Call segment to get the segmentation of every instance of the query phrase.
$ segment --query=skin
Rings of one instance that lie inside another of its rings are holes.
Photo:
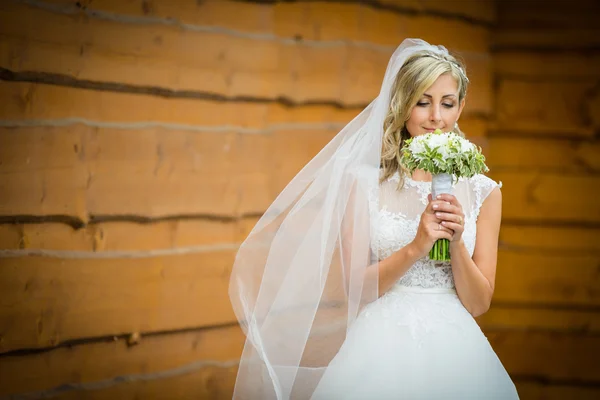
[[[418,259],[427,255],[436,240],[443,238],[450,240],[451,262],[457,294],[465,308],[475,317],[484,314],[489,308],[494,290],[497,259],[498,242],[501,218],[502,196],[499,188],[495,188],[486,199],[481,207],[477,223],[476,245],[472,259],[462,239],[465,217],[462,206],[454,196],[446,194],[437,199],[432,199],[429,194],[429,202],[421,217],[417,233],[413,241],[384,260],[379,261],[379,281],[380,295],[386,292]],[[464,99],[459,102],[457,82],[450,74],[443,74],[426,90],[424,95],[412,109],[410,117],[406,124],[408,132],[414,137],[438,128],[448,132],[458,120],[465,103]],[[414,171],[413,180],[431,181],[431,174],[424,171]]]

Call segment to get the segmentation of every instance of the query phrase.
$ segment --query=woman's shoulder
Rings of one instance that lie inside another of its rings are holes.
[[[468,179],[469,184],[473,186],[475,190],[480,190],[487,189],[490,191],[497,187],[501,188],[503,184],[502,184],[501,180],[497,182],[489,177],[483,174],[476,174]]]
[[[483,174],[478,174],[466,179],[470,193],[474,193],[474,205],[477,210],[483,205],[483,203],[486,199],[493,191],[496,187],[500,188],[503,186],[501,181],[497,182],[489,177]]]

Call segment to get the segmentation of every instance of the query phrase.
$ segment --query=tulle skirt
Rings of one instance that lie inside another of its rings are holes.
[[[312,397],[315,400],[334,400],[441,399],[518,399],[516,388],[485,336],[473,318],[464,307],[453,289],[429,289],[395,286],[383,296],[366,307],[354,323],[342,347],[327,368]]]

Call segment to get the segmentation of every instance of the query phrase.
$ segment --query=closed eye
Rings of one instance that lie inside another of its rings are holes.
[[[425,103],[419,102],[415,105],[422,107],[429,105],[429,103]],[[447,108],[453,108],[454,106],[454,104],[447,104],[443,103],[442,105]]]

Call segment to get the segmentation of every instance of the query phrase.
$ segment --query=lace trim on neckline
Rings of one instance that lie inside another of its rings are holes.
[[[428,195],[431,193],[431,181],[418,181],[407,175],[404,175],[404,179],[403,188],[407,189],[407,188],[411,187],[416,188],[420,196],[420,200],[422,204],[427,205],[428,201],[427,200]],[[400,182],[400,175],[397,170],[389,179],[390,180],[396,182]]]
[[[405,185],[408,183],[414,187],[417,186],[429,186],[431,185],[431,181],[419,181],[415,180],[411,177],[408,175],[404,175],[404,181]],[[398,171],[397,171],[388,179],[397,182],[401,181],[400,180],[400,175]]]

